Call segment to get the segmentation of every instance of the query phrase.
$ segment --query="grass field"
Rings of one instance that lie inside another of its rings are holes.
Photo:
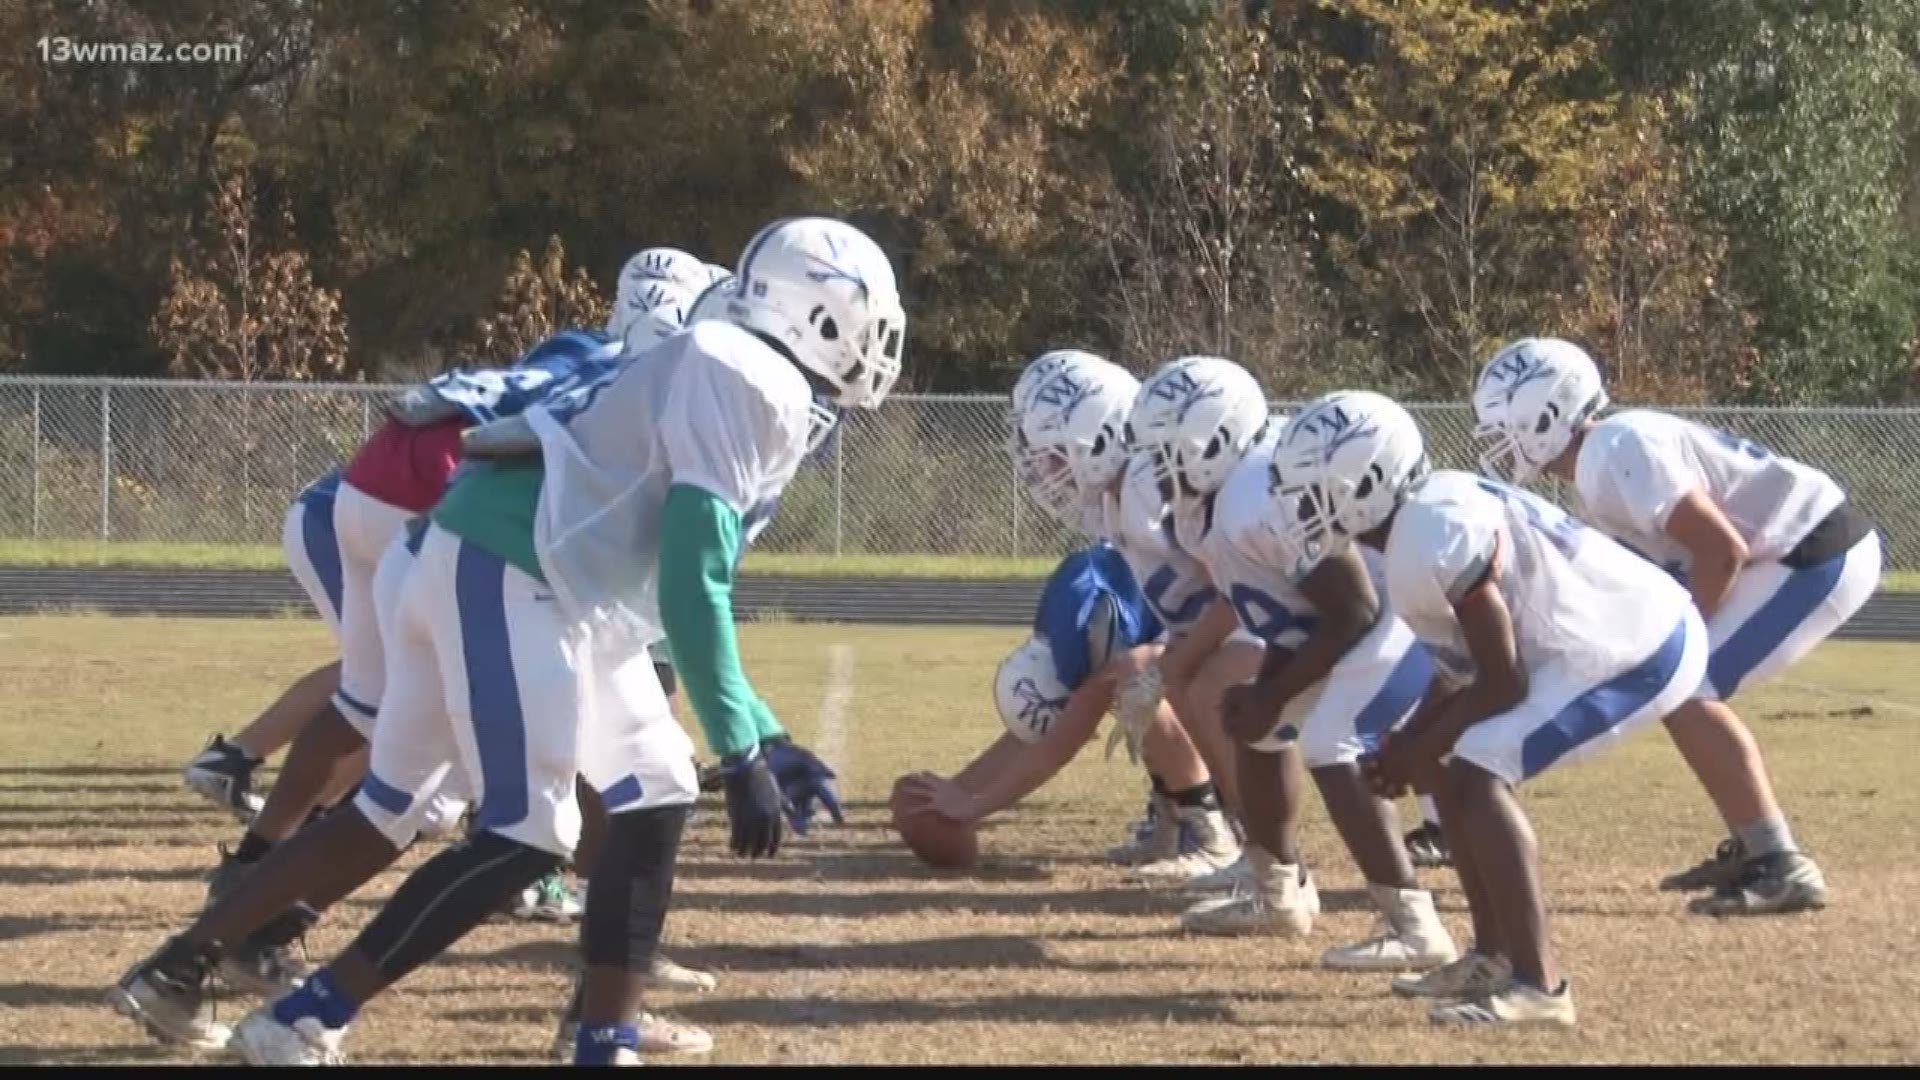
[[[219,570],[263,570],[284,568],[285,562],[279,545],[79,540],[48,541],[0,540],[0,567]],[[1041,579],[1055,566],[1057,558],[870,555],[850,554],[844,556],[750,552],[743,563],[746,573],[823,578],[865,577],[954,580],[1009,579]]]
[[[78,540],[52,541],[0,540],[0,567],[186,569],[280,569],[286,565],[278,545]],[[746,573],[817,578],[873,577],[887,579],[981,580],[991,579],[1043,579],[1057,563],[1057,558],[978,557],[974,556],[832,555],[749,552],[742,567]],[[1901,593],[1920,592],[1920,571],[1888,571],[1882,578],[1882,590]]]
[[[1328,908],[1307,942],[1186,940],[1176,930],[1179,897],[1127,885],[1097,858],[1143,801],[1144,779],[1091,749],[1048,789],[983,830],[984,864],[973,874],[925,872],[892,838],[884,803],[893,777],[915,767],[951,772],[999,730],[987,699],[987,679],[1015,632],[773,625],[746,628],[746,657],[769,701],[803,741],[823,747],[842,772],[851,815],[845,828],[819,830],[773,863],[743,864],[724,855],[719,807],[705,803],[686,850],[668,954],[721,974],[717,993],[655,998],[655,1009],[710,1027],[720,1044],[708,1062],[834,1063],[1029,1062],[1910,1062],[1920,1058],[1919,793],[1909,777],[1920,750],[1920,651],[1895,644],[1830,645],[1778,685],[1742,697],[1803,840],[1826,868],[1836,904],[1817,915],[1723,923],[1686,915],[1682,898],[1653,890],[1659,875],[1699,858],[1719,835],[1711,810],[1659,730],[1646,731],[1602,759],[1547,775],[1523,792],[1541,837],[1556,939],[1575,988],[1582,1024],[1571,1032],[1464,1033],[1430,1030],[1421,1008],[1387,995],[1384,978],[1317,971],[1318,952],[1369,932],[1364,892],[1316,804],[1307,810],[1305,846]],[[231,731],[289,680],[327,657],[329,642],[317,623],[43,618],[0,620],[0,763],[0,1063],[179,1062],[101,1004],[104,988],[197,908],[217,841],[232,841],[238,829],[180,788],[177,768],[215,730]],[[573,932],[497,921],[367,1009],[348,1042],[355,1061],[540,1063],[565,989]],[[318,959],[335,953],[399,880],[392,872],[343,906],[310,943]],[[1463,902],[1448,872],[1428,872],[1446,919],[1464,937]],[[253,1001],[226,999],[220,1017],[236,1021]]]

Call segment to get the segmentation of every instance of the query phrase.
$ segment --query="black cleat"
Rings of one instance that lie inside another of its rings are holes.
[[[183,778],[187,787],[236,816],[243,825],[249,825],[264,804],[264,799],[251,790],[252,773],[261,763],[216,733],[204,750],[188,763],[183,772]]]
[[[1411,860],[1416,868],[1443,868],[1452,866],[1450,853],[1442,829],[1432,822],[1423,822],[1420,826],[1406,833],[1403,840]]]
[[[207,983],[217,961],[213,951],[195,948],[171,938],[158,951],[130,969],[108,993],[107,1001],[118,1013],[136,1021],[154,1038],[164,1043],[206,1049],[223,1049],[232,1035],[228,1027],[213,1021],[207,1000]]]
[[[1721,841],[1712,855],[1692,868],[1670,875],[1661,881],[1659,887],[1661,891],[1689,891],[1718,890],[1733,886],[1740,877],[1743,864],[1747,861],[1745,847],[1736,837]]]

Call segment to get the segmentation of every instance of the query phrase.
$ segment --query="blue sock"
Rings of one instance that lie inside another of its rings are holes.
[[[335,985],[329,970],[323,969],[308,978],[301,987],[279,999],[272,1007],[273,1016],[281,1023],[290,1026],[300,1017],[318,1018],[327,1029],[344,1029],[357,1015],[360,1005],[341,992]]]
[[[577,1032],[574,1065],[591,1066],[611,1065],[617,1051],[622,1048],[637,1051],[639,1040],[638,1028],[630,1025],[582,1025]]]

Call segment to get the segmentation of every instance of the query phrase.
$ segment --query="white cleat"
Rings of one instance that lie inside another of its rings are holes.
[[[1130,826],[1129,839],[1124,843],[1108,850],[1106,854],[1108,861],[1118,865],[1132,867],[1172,857],[1179,853],[1180,835],[1176,809],[1168,797],[1156,794],[1150,797],[1148,812],[1144,820]]]
[[[522,891],[511,913],[515,918],[526,921],[548,922],[566,925],[577,921],[584,912],[584,901],[567,885],[564,875],[557,871],[542,878]]]
[[[1314,920],[1320,912],[1320,902],[1314,881],[1298,865],[1275,864],[1229,896],[1199,901],[1181,915],[1181,928],[1190,933],[1214,936],[1262,936],[1305,937],[1310,931]]]
[[[201,1050],[223,1050],[229,1043],[233,1034],[230,1028],[213,1020],[205,997],[209,970],[204,963],[185,975],[170,975],[158,966],[159,952],[129,970],[107,994],[107,1002],[117,1013],[139,1023],[151,1037],[165,1044],[182,1045]]]
[[[1254,882],[1254,873],[1247,853],[1247,849],[1243,847],[1240,857],[1226,867],[1187,881],[1183,887],[1186,892],[1197,895],[1218,895],[1229,894]]]
[[[1470,1000],[1437,1003],[1430,1009],[1429,1018],[1433,1024],[1467,1026],[1548,1025],[1570,1027],[1576,1023],[1577,1016],[1569,985],[1563,982],[1559,992],[1551,994],[1518,982],[1510,982],[1502,989]]]
[[[1242,848],[1225,814],[1218,809],[1180,808],[1178,812],[1179,827],[1193,839],[1191,849],[1135,867],[1130,876],[1133,880],[1159,884],[1188,882],[1226,868],[1240,857]]]
[[[1392,979],[1391,990],[1396,996],[1455,1000],[1479,998],[1499,992],[1512,981],[1511,967],[1504,958],[1491,958],[1470,949],[1457,960],[1418,975],[1399,976]]]
[[[656,955],[652,962],[645,979],[645,987],[650,990],[707,993],[717,988],[717,977],[710,973],[685,967],[664,956]]]
[[[301,1017],[290,1026],[282,1023],[273,1015],[272,1004],[257,1009],[244,1018],[234,1030],[232,1045],[249,1064],[257,1066],[334,1066],[347,1064],[342,1048],[346,1029],[328,1029],[315,1017]]]
[[[635,1023],[639,1036],[639,1055],[702,1054],[711,1052],[715,1044],[712,1036],[706,1029],[642,1011]],[[575,1056],[579,1026],[576,1021],[566,1020],[557,1029],[552,1049],[554,1057],[561,1063],[571,1063]],[[639,1064],[637,1059],[630,1064]]]
[[[1458,958],[1457,949],[1434,907],[1431,894],[1424,890],[1403,890],[1371,884],[1369,889],[1382,915],[1379,934],[1362,942],[1329,950],[1321,957],[1321,966],[1331,970],[1377,972],[1425,971],[1451,963]]]

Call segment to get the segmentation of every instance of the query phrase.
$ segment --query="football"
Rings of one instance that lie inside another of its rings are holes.
[[[977,834],[972,826],[963,825],[934,812],[910,812],[905,785],[907,777],[901,777],[894,785],[890,802],[894,828],[909,848],[926,864],[937,869],[964,869],[972,867],[978,859]]]

